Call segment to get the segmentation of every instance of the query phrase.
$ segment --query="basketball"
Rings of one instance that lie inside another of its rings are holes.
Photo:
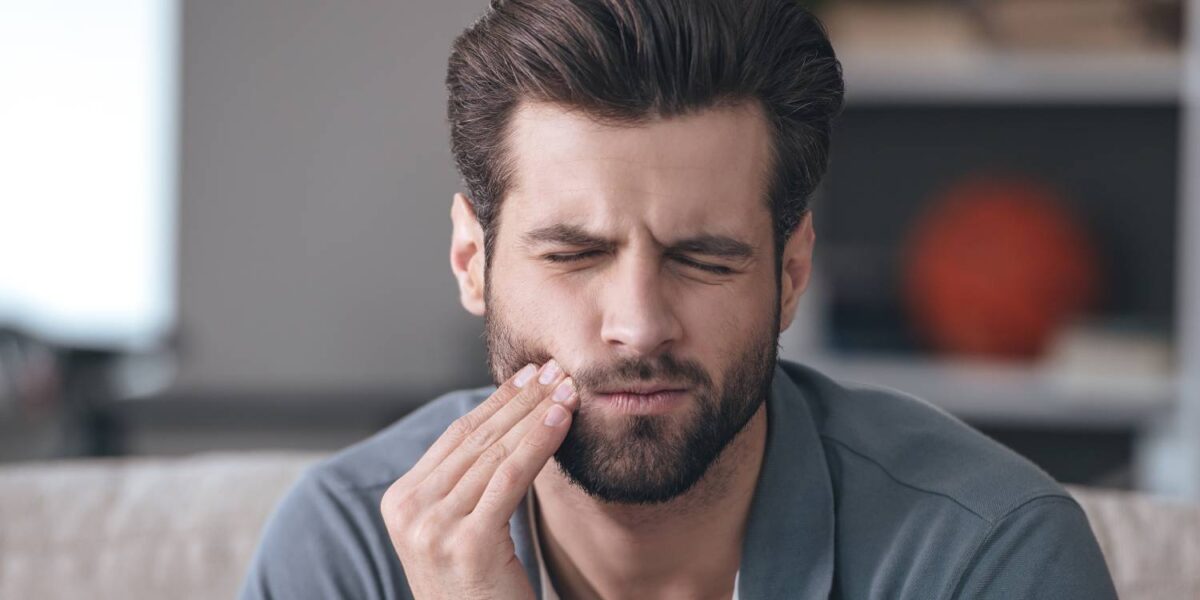
[[[1028,179],[992,176],[973,176],[956,183],[935,197],[911,233],[904,261],[903,296],[916,331],[933,350],[948,354],[1030,359],[1040,355],[1053,335],[1069,319],[1095,306],[1100,282],[1097,254],[1084,228],[1066,208],[1065,200],[1050,186]]]

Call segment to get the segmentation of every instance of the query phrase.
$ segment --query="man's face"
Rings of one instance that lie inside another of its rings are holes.
[[[769,159],[769,131],[757,108],[720,109],[631,127],[604,126],[551,104],[523,104],[513,117],[508,141],[515,174],[502,207],[485,290],[485,316],[489,366],[496,381],[503,381],[526,363],[540,363],[553,356],[575,380],[581,402],[569,434],[554,457],[570,481],[600,500],[627,503],[663,503],[689,490],[760,407],[768,392],[775,362],[779,325],[779,282],[775,271],[771,216],[764,199]]]

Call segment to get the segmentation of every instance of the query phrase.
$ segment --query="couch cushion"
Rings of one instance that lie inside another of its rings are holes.
[[[285,453],[232,453],[175,458],[96,459],[21,464],[0,469],[0,598],[227,598],[235,596],[267,515],[291,482],[321,455]]]
[[[1168,598],[1200,598],[1200,506],[1132,492],[1067,485],[1067,489],[1083,507],[1103,552],[1120,597],[1124,600],[1146,600]]]
[[[225,598],[235,596],[266,518],[280,497],[305,468],[326,455],[311,453],[211,453],[179,458],[90,459],[0,466],[0,598]],[[1165,500],[1136,493],[1065,485],[1085,509],[1122,599],[1200,598],[1200,506]]]

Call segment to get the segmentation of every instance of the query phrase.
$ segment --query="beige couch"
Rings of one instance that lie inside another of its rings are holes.
[[[201,454],[193,457],[86,460],[0,467],[0,598],[139,598],[233,598],[255,546],[262,523],[283,491],[319,455],[288,453]],[[1182,505],[1131,493],[1072,487],[1072,491],[1088,513],[1123,600],[1200,599],[1200,506]]]

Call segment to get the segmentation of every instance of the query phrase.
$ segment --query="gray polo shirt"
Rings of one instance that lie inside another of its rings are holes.
[[[835,381],[808,366],[781,360],[776,367],[768,407],[766,450],[743,545],[737,588],[740,600],[840,598],[916,599],[973,598],[1019,599],[1036,598],[1104,600],[1117,597],[1105,562],[1082,509],[1058,483],[1031,463],[927,402],[890,389]],[[283,498],[268,521],[240,594],[243,599],[354,598],[412,598],[378,511],[381,498],[388,486],[410,468],[453,420],[481,403],[494,387],[449,393],[418,409],[381,432],[310,468]],[[509,521],[517,553],[539,598],[544,597],[525,501]]]

